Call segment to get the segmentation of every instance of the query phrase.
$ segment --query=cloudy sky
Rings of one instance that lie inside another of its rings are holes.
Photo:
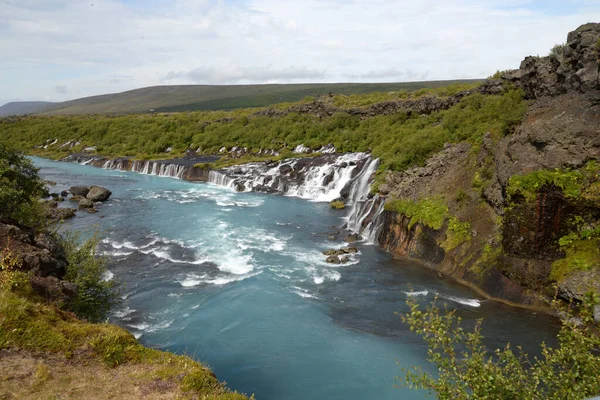
[[[0,103],[19,100],[38,100],[57,101],[154,85],[177,84],[216,84],[330,82],[384,82],[486,77],[497,70],[517,67],[525,55],[546,55],[552,46],[565,40],[567,32],[586,22],[600,21],[600,0],[260,0],[0,0]]]

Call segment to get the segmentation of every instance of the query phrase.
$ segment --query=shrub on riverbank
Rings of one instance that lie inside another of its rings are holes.
[[[460,320],[453,311],[442,314],[435,303],[424,310],[420,309],[416,301],[408,300],[410,312],[400,317],[410,325],[411,330],[422,336],[428,346],[427,359],[437,367],[437,374],[428,374],[419,367],[404,370],[405,376],[398,379],[408,387],[428,390],[439,399],[457,400],[478,399],[500,400],[509,399],[542,399],[546,400],[585,399],[600,394],[600,337],[598,333],[598,324],[594,323],[592,307],[600,302],[600,296],[590,296],[578,315],[579,319],[565,318],[558,336],[558,347],[550,348],[545,343],[541,343],[542,353],[540,357],[532,358],[518,348],[515,352],[509,344],[490,353],[482,341],[481,319],[471,332],[461,327]]]

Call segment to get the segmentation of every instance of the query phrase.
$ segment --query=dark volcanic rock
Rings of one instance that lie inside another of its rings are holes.
[[[341,262],[340,258],[336,255],[332,255],[328,257],[327,256],[326,262],[329,263],[336,264],[340,264]]]
[[[349,243],[353,243],[358,241],[361,240],[361,236],[360,235],[356,233],[351,233],[353,234],[349,234],[344,240]]]
[[[75,209],[69,208],[58,208],[58,204],[55,202],[46,202],[44,205],[44,213],[45,217],[51,220],[62,220],[69,219],[75,217]]]
[[[90,188],[86,186],[72,186],[69,190],[70,193],[74,196],[79,196],[86,197],[90,190]]]
[[[560,54],[556,54],[546,57],[526,57],[521,64],[519,69],[504,74],[503,79],[510,81],[523,88],[529,98],[539,98],[545,96],[556,96],[572,90],[583,92],[600,89],[599,63],[600,55],[600,23],[590,23],[581,26],[574,31],[569,33],[566,44]]]
[[[53,276],[43,277],[35,275],[30,275],[29,280],[34,291],[41,296],[52,302],[57,302],[61,304],[67,303],[76,297],[78,293],[78,286],[70,282],[62,281]]]
[[[100,202],[108,200],[112,194],[113,193],[109,190],[103,187],[97,186],[92,186],[89,191],[89,192],[86,197],[90,200],[94,202]]]
[[[33,230],[10,223],[6,222],[0,222],[0,248],[4,251],[10,251],[13,257],[17,259],[20,264],[21,270],[35,274],[43,277],[50,276],[54,276],[58,278],[62,278],[66,272],[67,261],[66,256],[59,242],[51,236],[45,233],[34,234]]]

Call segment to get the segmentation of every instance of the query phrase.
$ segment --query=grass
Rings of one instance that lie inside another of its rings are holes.
[[[122,383],[130,386],[161,379],[168,378],[178,391],[189,396],[212,396],[219,399],[243,399],[247,397],[229,392],[214,376],[210,370],[186,356],[180,356],[144,347],[128,332],[114,325],[106,324],[91,324],[80,321],[72,314],[61,311],[54,307],[21,296],[9,290],[0,289],[0,351],[16,351],[25,354],[36,354],[42,358],[60,359],[68,363],[72,361],[73,369],[53,378],[64,378],[64,374],[79,375],[78,363],[84,362],[103,372],[107,368],[118,368],[125,366],[145,375]],[[43,379],[42,385],[54,376],[40,367],[36,367],[37,380]],[[45,397],[38,393],[41,399]]]

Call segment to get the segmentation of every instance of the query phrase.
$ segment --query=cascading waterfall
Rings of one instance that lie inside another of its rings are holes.
[[[233,189],[235,184],[235,179],[233,179],[222,173],[218,171],[211,170],[210,172],[209,170],[208,182],[214,184],[221,186],[225,186]]]
[[[315,159],[289,159],[273,165],[261,163],[252,163],[226,168],[219,171],[211,171],[209,175],[209,182],[233,188],[237,190],[274,192],[289,196],[304,198],[312,201],[327,202],[339,198],[341,193],[347,185],[351,185],[352,189],[357,185],[367,186],[368,182],[363,185],[362,175],[371,175],[365,171],[373,169],[372,164],[376,169],[376,164],[367,153],[349,153],[344,155]]]
[[[379,218],[384,211],[385,203],[384,199],[381,199],[377,194],[371,201],[371,212],[373,209],[375,204],[379,203],[375,212],[370,218],[370,220],[367,225],[360,233],[365,239],[368,244],[375,244],[377,240],[380,231],[383,226],[383,221],[380,221]],[[369,216],[370,212],[363,217],[362,218],[363,223],[368,216]]]
[[[368,201],[371,178],[375,172],[379,164],[379,159],[372,159],[357,178],[356,183],[352,187],[349,197],[349,203],[351,204],[351,208],[347,218],[347,228],[355,232],[360,232],[364,220],[370,213],[374,205],[374,201]]]
[[[166,163],[151,161],[136,161],[131,161],[130,171],[150,175],[154,175],[164,177],[169,177],[178,179],[182,179],[187,167],[186,165],[181,165],[170,163]],[[127,160],[106,160],[102,167],[105,169],[110,169],[127,170],[126,163],[127,165]]]

